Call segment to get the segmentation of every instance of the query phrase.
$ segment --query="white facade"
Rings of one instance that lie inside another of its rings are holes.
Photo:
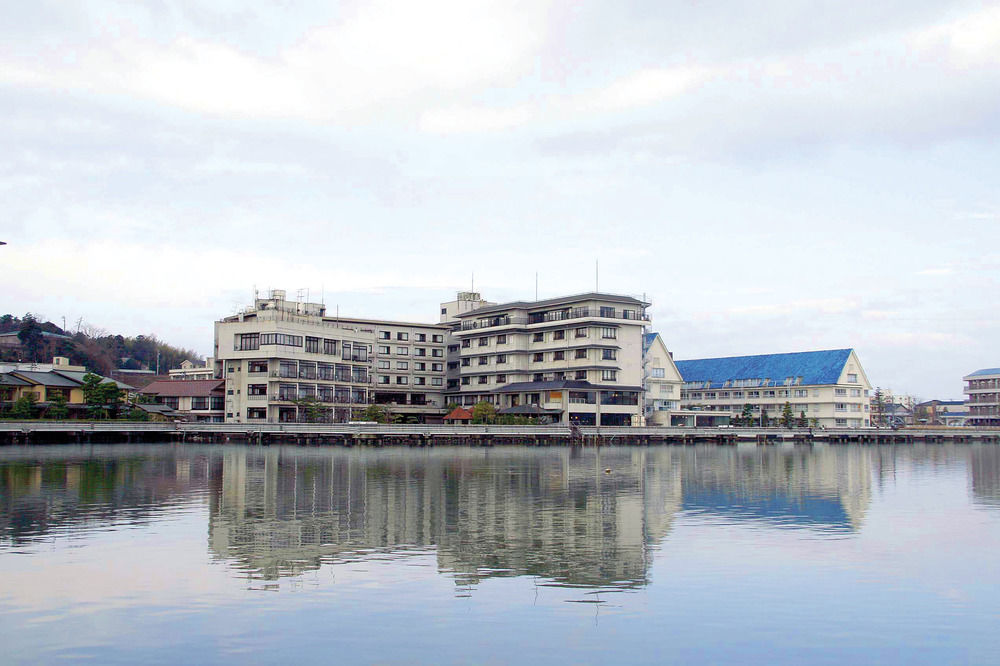
[[[664,342],[658,332],[644,335],[643,356],[643,376],[645,425],[670,426],[670,413],[680,410],[680,397],[684,382]]]
[[[533,405],[548,411],[555,420],[565,423],[616,425],[640,425],[642,418],[642,338],[648,304],[632,297],[593,293],[531,302],[517,302],[483,307],[456,314],[453,342],[449,348],[448,400],[467,406],[486,400],[502,410]]]

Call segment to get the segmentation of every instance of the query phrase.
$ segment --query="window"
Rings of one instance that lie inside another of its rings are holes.
[[[248,373],[266,373],[268,370],[268,365],[267,361],[248,361]]]
[[[379,334],[379,339],[382,340],[391,340],[391,332],[389,331],[380,331]]]
[[[419,347],[414,349],[414,356],[420,357],[424,357],[427,355],[426,352],[426,348],[421,348]]]
[[[469,358],[465,358],[461,359],[461,366],[464,367],[469,367],[471,364],[471,359]]]
[[[443,363],[432,363],[431,367],[432,371],[443,371]]]
[[[379,345],[378,348],[378,353],[381,354],[385,354],[387,355],[391,353],[391,348],[388,346]]]
[[[422,377],[416,377],[414,381],[415,386],[416,385],[425,385],[426,383],[426,378]]]
[[[426,342],[426,334],[421,333],[417,333],[416,335],[415,333],[415,341],[420,342]]]
[[[461,342],[461,348],[469,348],[471,345],[471,339],[463,339]]]
[[[478,365],[482,366],[483,365],[487,365],[489,360],[489,356],[480,356],[478,360]]]
[[[396,340],[399,341],[408,341],[409,337],[408,333],[402,332],[397,332],[396,335]]]
[[[501,364],[506,364],[507,362],[507,355],[505,354],[498,354],[496,358],[496,364],[500,365]]]
[[[611,349],[602,349],[602,360],[617,360],[617,350]]]
[[[544,333],[542,332],[537,332],[533,334],[533,342],[543,342],[544,340]]]
[[[409,349],[408,347],[404,347],[400,346],[401,347],[396,347],[396,354],[399,355],[408,355]]]
[[[266,333],[260,335],[260,345],[273,345],[299,347],[303,347],[303,337],[299,336],[276,333]]]
[[[447,308],[441,308],[440,313],[442,315],[447,315]]]
[[[437,343],[442,343],[444,342],[444,338],[442,334],[433,334],[432,337],[432,342]]]
[[[469,385],[471,379],[467,376],[463,376],[461,379],[461,384],[464,385]]]
[[[544,375],[540,373],[537,373],[532,376],[532,381],[535,382],[539,382],[544,381]]]
[[[610,370],[606,369],[602,371],[601,377],[602,381],[616,381],[617,377],[617,370]]]
[[[323,353],[327,355],[337,355],[337,340],[325,339],[323,341]]]
[[[408,383],[408,377],[404,376],[397,376],[396,378],[396,382],[394,382],[398,385],[407,385]]]
[[[244,334],[236,334],[234,337],[234,351],[254,350],[259,349],[260,339],[259,333],[248,333]]]
[[[426,363],[422,362],[415,362],[414,367],[415,371],[426,371]]]
[[[431,355],[432,357],[441,358],[443,357],[443,350],[441,349],[432,349],[431,351]]]
[[[575,371],[575,379],[578,380],[586,380],[587,378],[587,371],[585,370],[579,370]]]
[[[563,351],[555,351],[553,354],[553,360],[555,361],[564,360],[565,356],[565,352]]]
[[[846,403],[835,403],[835,411],[847,411],[847,407]]]
[[[396,369],[399,370],[408,370],[409,365],[408,361],[397,361],[396,364]]]
[[[434,386],[442,386],[443,382],[442,378],[438,377],[432,377],[431,380],[431,384]]]
[[[502,335],[497,335],[497,337],[496,344],[500,345],[501,344],[506,344],[507,342],[507,335],[505,334],[500,334]]]
[[[563,330],[558,330],[553,332],[553,340],[564,340],[565,338],[565,331]]]
[[[258,419],[262,420],[266,418],[266,408],[247,408],[247,419]]]
[[[486,336],[478,338],[478,346],[482,347],[487,346],[488,346],[490,338],[489,336]]]
[[[655,367],[651,369],[651,378],[665,378],[665,368],[660,368]]]
[[[543,362],[544,360],[544,353],[534,353],[532,357],[532,361],[535,362]]]
[[[836,388],[835,391],[835,396],[843,397],[847,396],[847,390],[843,388]]]
[[[617,329],[612,327],[601,327],[601,337],[607,339],[613,339],[617,338]]]
[[[497,384],[501,384],[506,383],[507,379],[507,378],[506,374],[498,374],[496,377],[496,382]]]
[[[614,318],[615,314],[615,311],[613,307],[601,306],[599,311],[600,317],[605,318]]]
[[[835,419],[835,425],[838,427],[846,427],[847,423],[847,420],[843,418],[839,418]]]
[[[478,377],[478,384],[482,385],[488,383],[488,376],[484,375]]]
[[[580,327],[575,330],[575,337],[580,338],[587,337],[588,333],[588,329],[585,327]]]
[[[848,383],[857,383],[858,379],[857,378],[857,374],[848,374],[847,379]]]
[[[575,351],[575,359],[586,359],[587,357],[587,350],[585,349],[578,349],[576,350]]]

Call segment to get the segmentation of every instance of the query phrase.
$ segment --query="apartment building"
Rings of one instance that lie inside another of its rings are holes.
[[[966,395],[965,403],[968,407],[968,416],[966,423],[970,426],[977,427],[991,427],[1000,426],[1000,368],[988,368],[978,370],[962,378],[966,383],[964,391]]]
[[[671,425],[670,413],[680,411],[680,397],[684,382],[664,342],[658,333],[653,332],[643,335],[643,385],[645,425],[650,426],[657,425],[666,426]]]
[[[589,425],[640,425],[643,412],[643,328],[647,323],[647,303],[632,297],[597,292],[530,302],[515,302],[462,309],[442,306],[442,318],[453,320],[452,341],[449,346],[446,392],[449,401],[468,406],[484,400],[495,405],[500,413],[544,416],[555,422]]]
[[[319,409],[319,421],[348,422],[370,403],[384,404],[390,413],[409,420],[437,422],[443,417],[446,337],[451,326],[440,324],[422,324],[327,316],[325,305],[287,300],[284,290],[273,290],[240,313],[215,322],[215,373],[226,381],[226,422],[290,422],[315,420]]]
[[[684,380],[680,406],[684,410],[725,414],[738,417],[749,404],[753,418],[773,420],[780,417],[785,403],[789,402],[795,418],[804,415],[810,424],[826,427],[868,427],[870,423],[869,398],[871,386],[856,354],[853,349],[817,351],[677,361],[676,366]]]

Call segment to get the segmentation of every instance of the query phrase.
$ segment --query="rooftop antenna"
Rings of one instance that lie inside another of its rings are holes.
[[[599,260],[595,258],[595,292],[599,292]]]
[[[537,303],[538,299],[538,273],[536,270],[535,279],[535,300]]]
[[[474,271],[471,275],[471,287],[470,291],[474,293],[475,292],[474,283]]]

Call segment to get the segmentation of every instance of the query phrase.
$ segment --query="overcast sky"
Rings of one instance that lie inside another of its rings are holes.
[[[213,0],[7,2],[0,25],[0,229],[4,313],[36,312],[60,324],[78,320],[122,334],[155,333],[166,341],[211,354],[213,320],[249,303],[253,288],[305,289],[345,315],[437,321],[437,304],[471,285],[494,301],[534,298],[536,270],[541,298],[594,289],[597,260],[602,291],[648,296],[654,325],[677,358],[855,347],[872,383],[927,399],[961,397],[962,374],[1000,364],[1000,150],[1000,3],[905,0],[522,2],[256,2]]]

